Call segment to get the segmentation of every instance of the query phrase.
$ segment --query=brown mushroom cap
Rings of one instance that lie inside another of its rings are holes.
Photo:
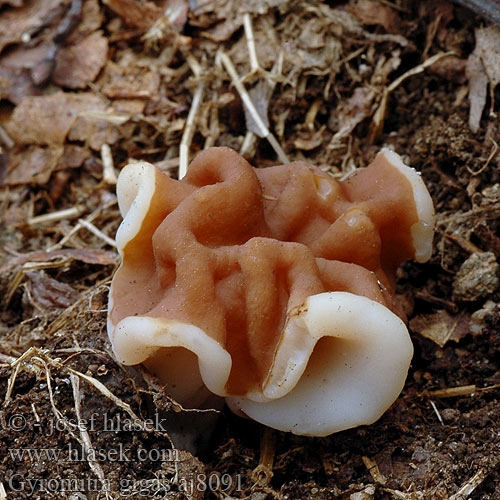
[[[306,325],[318,324],[303,308],[319,302],[319,311],[333,307],[328,321],[335,321],[335,304],[344,311],[346,299],[378,311],[373,328],[365,329],[361,338],[346,330],[350,353],[359,352],[352,345],[378,344],[369,340],[371,333],[383,330],[384,321],[394,325],[384,345],[399,345],[384,363],[386,367],[398,367],[396,379],[380,398],[384,411],[400,393],[411,357],[411,344],[404,324],[393,314],[400,312],[393,294],[395,269],[403,260],[428,258],[432,239],[433,205],[420,177],[391,151],[382,151],[371,165],[342,183],[303,161],[259,170],[251,167],[241,156],[227,148],[211,148],[199,154],[181,181],[174,180],[145,162],[130,164],[120,173],[117,188],[120,209],[124,218],[116,239],[123,261],[113,279],[110,295],[108,330],[116,355],[124,364],[146,363],[169,387],[170,392],[183,404],[199,405],[207,388],[215,394],[232,397],[232,405],[267,423],[275,420],[251,405],[270,408],[270,402],[304,405],[293,396],[296,386],[299,393],[320,337],[342,338],[334,324],[323,326],[322,335],[309,331],[308,326],[297,327],[297,317],[307,317]],[[286,430],[301,433],[328,433],[338,429],[338,425],[329,421],[319,429],[312,421],[309,429],[286,424]],[[382,413],[379,408],[364,420]],[[377,367],[367,368],[367,377]]]

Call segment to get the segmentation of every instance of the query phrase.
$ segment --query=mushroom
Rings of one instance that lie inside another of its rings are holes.
[[[166,386],[166,390],[185,407],[202,407],[212,394],[225,397],[230,409],[271,427],[299,434],[321,436],[377,420],[396,399],[404,385],[413,350],[402,312],[394,293],[396,268],[407,258],[425,262],[431,255],[434,218],[433,204],[421,177],[394,153],[384,148],[366,169],[360,169],[346,181],[338,181],[314,166],[299,162],[256,170],[229,148],[209,148],[194,158],[184,179],[176,181],[146,162],[131,163],[121,171],[117,185],[118,202],[123,219],[115,238],[123,261],[113,278],[109,298],[108,332],[116,357],[126,365],[144,363]]]

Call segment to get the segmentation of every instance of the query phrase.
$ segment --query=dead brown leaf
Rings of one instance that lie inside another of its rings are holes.
[[[160,77],[158,73],[133,65],[120,65],[108,60],[102,76],[99,81],[103,93],[108,97],[114,99],[150,99],[158,94],[160,82]]]
[[[107,40],[99,30],[91,34],[80,41],[77,44],[62,48],[57,55],[55,69],[52,77],[54,82],[58,85],[74,89],[82,89],[87,87],[88,83],[94,81],[106,62],[108,50],[108,44]]]
[[[348,9],[365,25],[382,25],[388,33],[399,33],[401,21],[396,11],[390,7],[374,0],[351,0],[348,5]]]
[[[21,7],[23,4],[23,0],[0,0],[0,7],[7,5],[9,5],[15,7]]]
[[[431,314],[424,314],[417,316],[410,321],[410,326],[411,330],[431,340],[442,348],[449,340],[458,341],[469,333],[468,322],[466,318],[461,315],[457,316],[452,315],[443,309]]]
[[[98,0],[85,0],[82,6],[81,21],[69,38],[69,41],[74,41],[82,35],[89,34],[101,28],[104,20],[104,16],[101,10]]]
[[[469,82],[469,99],[470,103],[469,118],[469,126],[472,132],[477,133],[479,129],[481,117],[486,103],[488,79],[483,63],[475,51],[469,57],[466,64],[466,76]]]
[[[56,171],[79,167],[91,155],[88,149],[76,145],[56,146],[43,147],[30,145],[24,148],[11,151],[6,155],[7,159],[6,173],[0,184],[5,185],[32,184],[42,185],[47,183],[52,173]]]
[[[41,250],[22,254],[18,254],[8,259],[7,262],[0,267],[0,273],[8,272],[15,268],[28,262],[50,262],[57,259],[70,259],[80,261],[88,264],[101,265],[113,265],[117,263],[119,256],[115,253],[99,249],[86,248],[84,249],[61,249],[48,252]]]
[[[31,145],[26,148],[16,151],[12,151],[8,155],[7,174],[1,185],[31,184],[38,184],[42,185],[48,182],[51,175],[63,153],[63,146],[43,147]]]
[[[337,120],[339,127],[331,141],[330,146],[333,146],[349,135],[360,122],[370,115],[372,111],[372,107],[376,94],[374,89],[366,87],[358,87],[347,101],[344,107],[339,111]]]
[[[441,59],[428,68],[431,71],[442,78],[462,85],[466,80],[465,71],[467,61],[457,56],[450,55],[449,57]]]
[[[152,2],[147,0],[103,0],[103,3],[120,16],[127,25],[143,30],[146,30],[151,27],[156,20],[163,14],[163,10]]]
[[[50,25],[62,15],[65,9],[66,2],[58,0],[48,0],[42,1],[34,0],[30,0],[22,8],[6,10],[0,17],[0,54],[6,46],[21,42],[24,37],[30,37],[39,31],[42,27]]]
[[[50,63],[48,68],[50,72],[55,54],[55,45],[50,41],[44,41],[33,46],[26,46],[22,45],[11,49],[0,60],[0,95],[5,98],[16,104],[20,103],[23,97],[41,94],[40,89],[36,84],[36,79],[46,63]]]
[[[243,14],[248,13],[262,15],[266,14],[271,8],[276,7],[283,6],[291,0],[223,0],[216,2],[209,0],[199,0],[192,9],[192,12],[196,18],[190,20],[190,24],[205,28],[210,28],[203,32],[204,36],[214,41],[219,42],[227,41],[243,24]]]
[[[41,94],[39,88],[34,85],[28,69],[6,67],[0,65],[0,99],[6,99],[15,104],[21,103],[22,99],[28,96]]]
[[[25,271],[26,283],[26,289],[27,297],[25,298],[30,304],[43,311],[49,311],[55,308],[63,309],[69,307],[77,300],[79,296],[78,292],[69,285],[61,282],[49,276],[42,269],[38,272],[30,271]]]
[[[6,129],[11,138],[18,144],[58,145],[63,144],[67,136],[71,140],[88,141],[90,146],[94,149],[99,149],[105,141],[110,144],[114,143],[118,137],[115,126],[99,116],[106,114],[107,107],[103,98],[91,93],[82,93],[76,94],[70,93],[59,92],[45,96],[25,97],[15,109],[10,119],[6,124]],[[96,117],[92,116],[92,112],[98,113]]]
[[[475,134],[479,129],[481,116],[486,102],[487,88],[488,80],[490,84],[490,92],[492,96],[495,88],[500,81],[500,29],[493,26],[487,26],[476,29],[476,45],[474,51],[468,58],[466,68],[466,75],[469,82],[469,99],[470,103],[469,120],[469,126]]]
[[[476,43],[475,52],[480,58],[483,64],[491,86],[494,89],[500,81],[500,29],[494,26],[487,26],[476,29]]]

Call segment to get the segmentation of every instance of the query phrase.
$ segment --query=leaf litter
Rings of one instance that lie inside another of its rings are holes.
[[[377,498],[495,498],[499,497],[499,324],[498,258],[500,254],[500,160],[497,123],[498,29],[445,0],[433,4],[380,0],[321,2],[206,0],[196,2],[128,0],[41,2],[3,2],[0,18],[0,228],[0,284],[3,307],[0,313],[0,418],[5,425],[16,414],[27,419],[23,434],[1,425],[0,498],[30,498],[30,493],[19,489],[19,477],[46,479],[67,477],[81,482],[71,498],[118,498],[120,494],[167,498],[291,498],[371,500]],[[113,358],[106,335],[106,307],[110,278],[118,260],[113,238],[120,221],[114,192],[117,172],[129,161],[148,160],[176,177],[198,151],[211,145],[231,146],[261,168],[287,159],[309,161],[338,177],[368,164],[381,146],[393,147],[418,169],[429,187],[438,213],[434,256],[427,265],[407,264],[399,270],[398,289],[411,329],[416,352],[405,389],[393,407],[374,425],[315,440],[263,429],[228,412],[199,412],[181,409],[141,367],[123,367]],[[66,449],[69,445],[83,450],[82,461],[15,460],[9,449]],[[147,459],[115,461],[108,458],[119,449],[148,450]],[[138,425],[127,431],[106,432],[102,427],[105,417],[115,422],[127,418]],[[100,426],[97,431],[63,427],[94,416]],[[144,426],[156,417],[168,427],[150,432]],[[44,498],[68,498],[68,492],[36,491]],[[55,422],[63,422],[61,431],[45,432]],[[186,491],[194,479],[205,489]],[[107,458],[97,461],[91,451],[102,451]]]

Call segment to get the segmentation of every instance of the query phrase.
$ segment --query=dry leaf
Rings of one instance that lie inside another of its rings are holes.
[[[431,340],[441,347],[442,347],[450,340],[458,341],[469,333],[468,323],[467,319],[462,316],[453,316],[445,310],[440,310],[435,313],[431,314],[417,316],[410,321],[410,326],[411,330],[418,333],[424,337]]]
[[[212,27],[203,33],[204,36],[214,41],[219,42],[227,41],[243,24],[243,14],[248,13],[262,15],[266,14],[270,8],[279,7],[289,2],[289,0],[223,0],[216,2],[209,0],[199,0],[194,5],[191,10],[195,17],[189,21],[191,25],[205,28]]]
[[[6,99],[15,104],[19,104],[25,97],[40,94],[39,88],[34,85],[28,69],[22,68],[14,68],[2,66],[0,64],[0,99]]]
[[[63,309],[69,307],[77,300],[79,295],[77,291],[73,289],[70,285],[61,282],[49,276],[43,271],[36,272],[32,271],[26,271],[25,275],[27,279],[26,284],[26,290],[28,295],[26,299],[30,304],[44,311],[49,311],[55,308]]]
[[[365,25],[382,25],[388,33],[399,33],[401,21],[395,10],[374,0],[351,0],[348,5],[348,9]]]
[[[491,86],[492,86],[493,90],[500,81],[500,29],[494,26],[487,26],[476,29],[476,43],[475,52],[480,58],[483,64]]]
[[[104,20],[104,16],[101,10],[98,0],[85,0],[82,7],[81,20],[79,24],[69,38],[69,41],[73,41],[80,37],[83,34],[89,34],[99,29],[102,25]]]
[[[106,251],[99,249],[85,248],[83,249],[63,249],[46,252],[42,250],[22,254],[18,254],[8,259],[7,262],[0,267],[0,273],[8,272],[15,268],[28,262],[49,262],[58,259],[71,259],[80,261],[88,264],[103,265],[115,265],[118,259],[118,255],[112,252]]]
[[[104,99],[91,93],[81,93],[77,94],[58,92],[51,95],[44,96],[26,97],[15,109],[10,119],[6,125],[6,129],[11,138],[18,144],[58,145],[63,144],[67,136],[72,140],[89,141],[90,146],[94,149],[99,149],[104,142],[111,144],[117,140],[118,135],[114,126],[103,119],[79,116],[81,114],[95,112],[104,114],[106,110],[106,103]]]
[[[475,133],[479,130],[480,122],[482,114],[486,101],[488,79],[490,84],[490,91],[492,96],[496,86],[500,81],[500,29],[492,26],[478,28],[476,31],[476,45],[473,53],[469,56],[466,66],[466,75],[469,82],[469,99],[470,103],[469,120],[470,129]]]
[[[465,82],[465,70],[467,61],[457,56],[451,56],[441,59],[428,68],[431,71],[443,79],[451,81],[455,83],[462,84]]]
[[[0,184],[4,185],[27,184],[38,184],[42,185],[48,182],[51,175],[63,153],[63,146],[43,147],[31,145],[17,152],[11,151],[8,155],[7,174],[5,180]]]
[[[348,136],[361,121],[371,114],[373,101],[376,95],[374,89],[365,87],[358,87],[347,101],[345,106],[340,111],[337,118],[340,127],[333,137],[330,144],[332,146],[340,142],[344,137]]]
[[[99,80],[103,94],[112,99],[150,99],[154,97],[159,93],[160,77],[158,73],[131,64],[125,65],[120,65],[108,60],[102,76]]]
[[[91,34],[76,44],[62,48],[57,55],[56,60],[56,66],[52,77],[54,82],[58,85],[75,89],[81,89],[86,88],[89,82],[93,82],[107,61],[108,45],[107,40],[100,31]]]
[[[7,160],[6,174],[0,183],[0,185],[35,184],[43,185],[48,182],[53,172],[67,169],[80,167],[90,155],[89,149],[74,145],[59,146],[43,147],[30,145],[24,148],[11,150],[6,156]]]
[[[269,102],[273,91],[269,84],[264,80],[257,83],[249,92],[252,101],[260,117],[266,126],[269,127],[268,110]],[[247,129],[255,134],[259,137],[263,137],[261,129],[256,124],[246,106],[243,107],[245,115]]]
[[[0,17],[0,54],[7,45],[21,42],[22,36],[29,36],[39,31],[42,27],[50,25],[62,15],[65,9],[65,3],[58,0],[32,1],[22,8],[5,10]]]
[[[469,99],[470,103],[469,118],[469,127],[473,133],[477,133],[479,129],[481,117],[486,103],[488,79],[485,69],[481,60],[475,51],[468,58],[466,66],[466,76],[469,82]]]
[[[0,59],[0,95],[5,98],[16,104],[20,103],[24,97],[32,95],[38,95],[41,93],[39,88],[34,80],[42,67],[46,62],[50,63],[48,69],[51,70],[51,63],[55,55],[55,45],[50,42],[43,42],[31,47],[22,45],[12,49]]]
[[[152,2],[147,0],[103,0],[103,3],[106,5],[124,20],[127,25],[140,29],[144,31],[151,27],[155,21],[163,15],[163,10]]]

